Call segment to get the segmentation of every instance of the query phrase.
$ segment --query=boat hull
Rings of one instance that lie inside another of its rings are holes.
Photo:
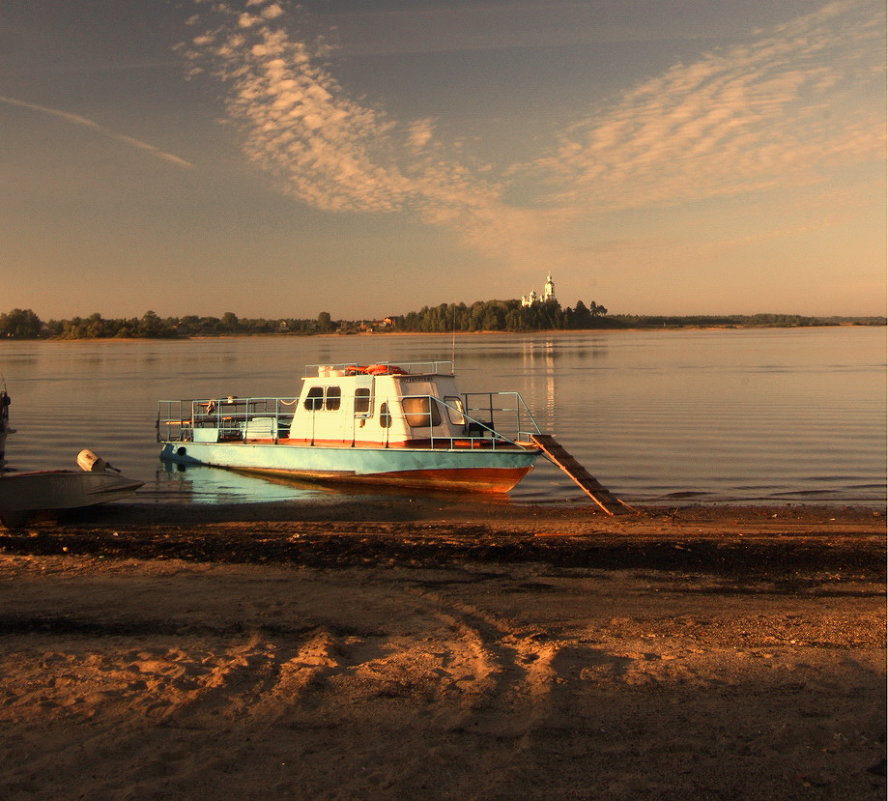
[[[0,515],[11,512],[32,512],[79,508],[102,504],[129,496],[144,484],[115,473],[58,470],[10,475],[0,478]]]
[[[450,450],[423,448],[367,448],[291,445],[267,443],[222,443],[168,442],[163,445],[160,459],[179,464],[199,464],[279,477],[289,477],[305,480],[387,485],[409,488],[491,493],[507,493],[531,470],[540,453],[538,449],[517,447],[513,448]]]

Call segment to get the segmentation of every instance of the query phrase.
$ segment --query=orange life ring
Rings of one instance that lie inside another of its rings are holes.
[[[393,365],[375,364],[364,368],[364,372],[369,375],[403,375],[407,373],[401,368]]]

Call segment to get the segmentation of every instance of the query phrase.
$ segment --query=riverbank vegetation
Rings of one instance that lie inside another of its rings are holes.
[[[784,314],[666,316],[624,314],[610,315],[607,308],[593,301],[563,307],[556,299],[525,306],[518,300],[493,300],[431,306],[399,316],[393,316],[380,320],[334,320],[328,312],[320,312],[316,318],[239,318],[234,312],[226,312],[220,317],[192,315],[162,318],[155,311],[147,311],[139,318],[105,318],[97,312],[87,317],[42,321],[32,309],[16,309],[0,314],[0,339],[150,339],[270,334],[281,335],[345,334],[398,332],[421,333],[478,332],[519,332],[549,330],[712,327],[791,327],[853,325],[886,325],[886,317],[818,317]]]

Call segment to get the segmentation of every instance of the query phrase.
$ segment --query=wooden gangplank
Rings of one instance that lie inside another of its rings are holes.
[[[534,434],[529,437],[545,453],[548,458],[568,475],[603,511],[612,516],[628,514],[634,511],[630,506],[615,496],[585,469],[552,435],[542,434]]]

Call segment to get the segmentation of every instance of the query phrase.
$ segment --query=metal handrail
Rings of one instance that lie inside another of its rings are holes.
[[[434,395],[403,395],[393,398],[389,405],[389,413],[406,421],[403,403],[405,399],[428,398],[428,421],[429,438],[432,446],[441,445],[455,449],[457,442],[482,440],[492,449],[505,444],[516,446],[531,433],[540,433],[539,427],[520,393],[505,391],[465,393],[461,395],[462,409]],[[220,440],[244,439],[249,432],[248,425],[259,418],[272,419],[270,435],[277,440],[292,421],[294,404],[300,399],[270,397],[238,398],[230,397],[158,401],[157,441],[193,441],[195,429],[217,429]],[[434,436],[433,406],[438,406],[441,414],[452,420],[450,413],[458,414],[464,422],[466,434],[458,436]],[[357,437],[357,417],[352,415],[352,445]],[[497,425],[503,414],[514,417],[509,424]],[[503,398],[512,398],[513,404],[503,404]],[[423,428],[427,426],[411,426],[408,428]],[[309,441],[314,442],[314,432]]]
[[[454,364],[452,360],[428,360],[419,362],[391,362],[387,361],[373,362],[373,366],[381,366],[399,368],[407,374],[420,375],[432,374],[437,375],[454,375]],[[341,363],[322,363],[305,365],[303,374],[305,378],[314,377],[320,377],[319,369],[341,370],[345,371],[363,369],[356,361]]]
[[[266,397],[237,398],[229,396],[224,398],[212,398],[158,401],[158,416],[156,424],[158,441],[184,441],[188,439],[187,435],[190,431],[192,440],[194,429],[217,428],[222,436],[243,435],[247,424],[257,418],[273,418],[274,439],[278,438],[284,423],[288,425],[293,413],[291,407],[299,399]]]
[[[497,443],[507,443],[512,446],[518,446],[522,435],[539,434],[541,432],[529,408],[520,393],[508,391],[481,393],[462,393],[463,408],[459,408],[436,396],[428,395],[406,395],[398,397],[400,401],[415,398],[425,398],[429,399],[428,424],[431,444],[441,441],[449,442],[452,449],[455,441],[468,441],[482,440],[495,450]],[[469,435],[454,437],[434,436],[432,401],[445,413],[450,411],[455,412],[463,418],[467,433],[473,426],[482,433],[480,437]],[[510,427],[508,433],[504,433],[504,427],[496,425],[495,412],[515,412],[514,426]],[[494,397],[512,397],[515,401],[515,408],[494,406]],[[488,403],[483,407],[469,407],[469,398],[476,395],[487,397]],[[485,421],[469,413],[480,410],[487,412],[489,419]],[[401,403],[401,416],[406,417]],[[526,420],[522,420],[522,415],[526,415]],[[417,428],[426,426],[413,426]]]

